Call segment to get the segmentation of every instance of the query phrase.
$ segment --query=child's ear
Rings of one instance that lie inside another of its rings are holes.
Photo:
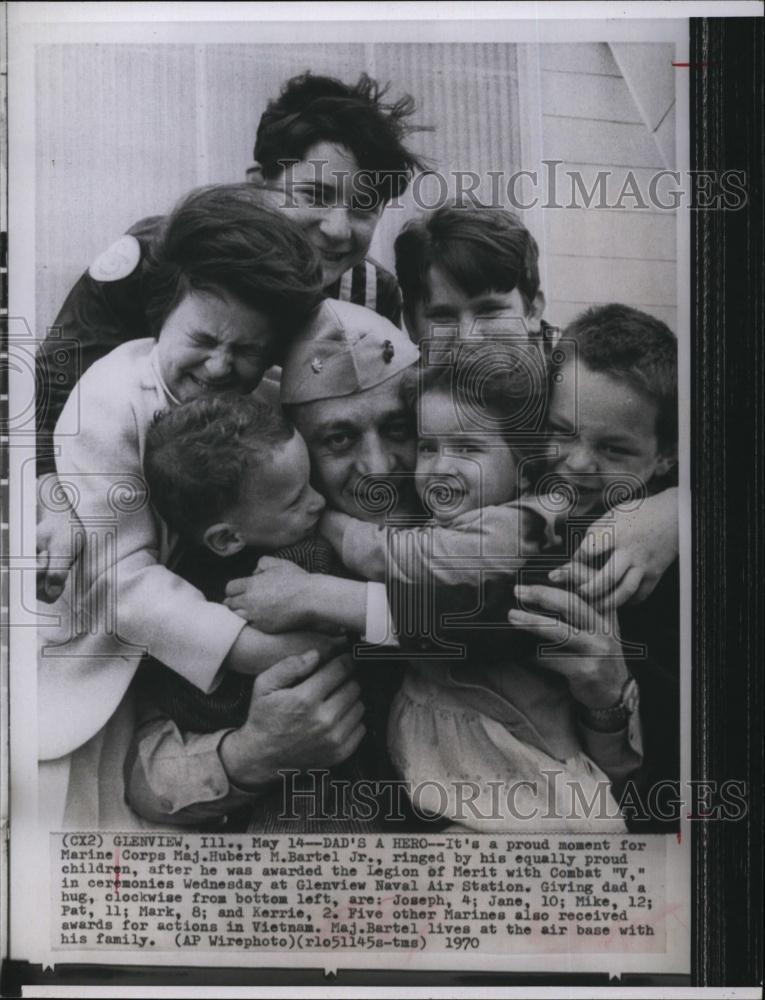
[[[229,523],[222,522],[208,526],[203,535],[203,542],[206,547],[217,555],[225,557],[235,555],[245,547],[245,542],[237,530]]]
[[[246,175],[247,181],[258,186],[263,186],[265,182],[262,167],[258,161],[255,161],[251,166],[247,168]]]
[[[677,456],[675,451],[667,451],[659,454],[654,474],[655,477],[662,477],[668,474],[677,463]]]
[[[546,304],[545,296],[542,290],[540,288],[531,304],[528,315],[529,319],[534,321],[537,326],[543,315]]]

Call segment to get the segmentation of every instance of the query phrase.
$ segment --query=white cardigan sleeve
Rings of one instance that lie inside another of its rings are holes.
[[[208,602],[201,593],[160,563],[160,524],[151,510],[142,471],[142,454],[152,401],[158,397],[129,370],[115,371],[112,354],[87,370],[69,399],[57,427],[55,440],[60,449],[57,465],[59,479],[71,480],[79,496],[77,511],[87,537],[80,570],[81,587],[76,603],[87,612],[85,622],[111,613],[119,639],[156,657],[201,689],[209,692],[224,659],[245,623],[222,605]],[[73,427],[72,407],[78,408],[82,427],[75,434],[59,433],[59,428]],[[94,656],[99,644],[99,623],[93,638]],[[104,539],[111,534],[112,542],[104,544]]]

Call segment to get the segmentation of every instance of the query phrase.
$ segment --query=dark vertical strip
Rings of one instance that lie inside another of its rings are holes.
[[[0,233],[0,761],[5,773],[0,773],[0,809],[4,822],[9,820],[9,790],[10,786],[9,747],[9,653],[8,612],[9,598],[8,575],[9,540],[8,439],[9,408],[8,393],[8,274],[7,231]],[[0,17],[3,21],[0,30],[0,127],[5,132],[0,135],[0,154],[3,162],[0,171],[0,230],[4,230],[8,216],[8,195],[7,184],[8,168],[7,47],[7,5],[3,5]],[[10,869],[10,843],[5,839],[6,828],[3,827],[0,839],[0,882],[6,883]],[[0,945],[4,955],[9,952],[10,898],[6,892],[0,903],[5,908],[0,921],[6,932],[6,938]]]
[[[364,306],[366,305],[366,269],[365,262],[363,261],[353,267],[352,272],[351,296],[350,300],[352,303]]]
[[[762,682],[763,660],[762,626],[763,396],[763,241],[762,192],[763,170],[763,65],[762,20],[732,18],[691,21],[691,116],[692,169],[717,171],[745,170],[748,205],[737,211],[692,211],[692,242],[695,264],[692,287],[693,358],[692,395],[694,522],[694,777],[718,783],[733,780],[746,782],[748,814],[738,821],[694,822],[695,921],[694,926],[694,986],[739,986],[759,984],[762,976]]]

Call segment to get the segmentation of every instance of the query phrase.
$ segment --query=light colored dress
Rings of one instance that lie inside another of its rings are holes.
[[[548,721],[558,712],[560,723],[553,747],[547,746],[537,727],[517,709],[504,705],[505,722],[476,708],[460,686],[451,686],[428,669],[426,673],[412,665],[394,701],[389,720],[388,739],[392,762],[406,783],[408,792],[418,811],[448,817],[454,823],[483,833],[544,831],[557,832],[576,831],[623,832],[626,828],[611,790],[611,781],[584,750],[571,718],[570,699],[552,697]],[[518,682],[528,685],[528,676],[518,675]]]

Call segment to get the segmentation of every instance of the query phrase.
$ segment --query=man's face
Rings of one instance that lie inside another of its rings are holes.
[[[272,322],[266,315],[225,294],[196,291],[188,294],[165,320],[158,338],[158,356],[161,373],[169,390],[181,402],[224,391],[251,392],[260,382],[265,372],[274,363],[276,335]]]
[[[570,361],[559,371],[560,379],[554,383],[548,417],[550,440],[550,468],[582,491],[596,491],[599,497],[625,473],[638,477],[645,485],[656,475],[665,475],[674,463],[674,455],[660,450],[656,432],[658,412],[656,401],[634,389],[625,381],[591,369],[579,361]]]
[[[505,293],[487,289],[474,296],[470,296],[451,281],[439,267],[431,266],[426,278],[428,295],[425,300],[418,301],[407,313],[407,322],[414,340],[418,341],[433,336],[433,327],[449,327],[457,330],[460,338],[495,335],[502,330],[502,321],[508,319],[522,319],[530,332],[538,332],[544,303],[540,294],[530,310],[526,309],[522,295],[517,288]]]
[[[289,440],[274,448],[266,464],[256,463],[246,473],[237,503],[223,514],[221,520],[229,524],[245,545],[269,551],[293,544],[305,537],[314,529],[324,505],[324,500],[310,485],[310,463],[305,443],[297,432]]]
[[[378,386],[355,395],[300,404],[291,408],[291,417],[306,441],[311,458],[314,484],[326,499],[329,507],[367,521],[382,519],[388,509],[380,512],[379,499],[375,505],[375,490],[372,482],[361,483],[363,477],[371,476],[389,480],[393,489],[404,495],[408,486],[396,474],[412,473],[416,463],[415,421],[401,399],[400,386],[403,372]]]
[[[384,206],[369,208],[370,192],[358,179],[359,167],[353,154],[345,147],[326,142],[320,142],[308,148],[302,160],[289,166],[274,179],[262,182],[273,195],[269,201],[273,207],[286,213],[303,231],[318,253],[322,263],[324,288],[329,286],[365,257]]]

